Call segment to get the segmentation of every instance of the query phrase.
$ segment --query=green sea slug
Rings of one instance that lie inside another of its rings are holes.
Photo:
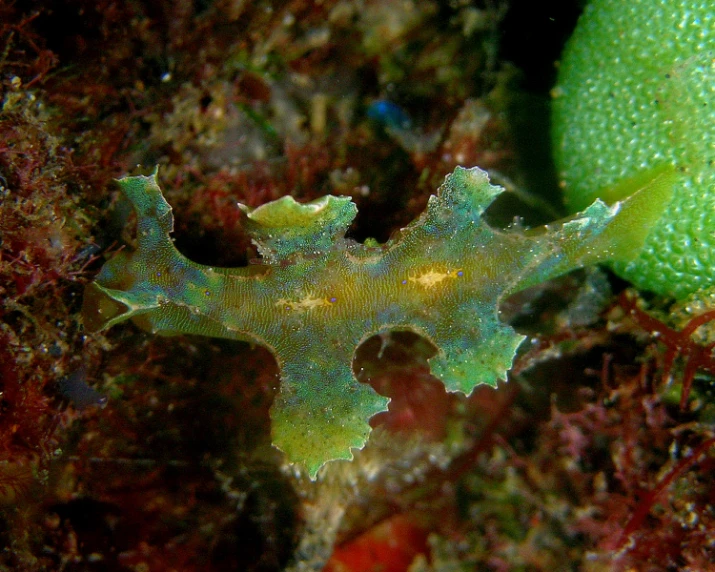
[[[593,0],[586,8],[563,55],[553,105],[553,137],[556,162],[568,205],[576,211],[599,197],[608,202],[622,199],[636,187],[663,170],[674,170],[676,175],[673,203],[647,239],[643,251],[631,261],[614,264],[614,269],[639,287],[679,299],[713,286],[715,279],[715,5],[712,0]]]
[[[670,200],[672,181],[662,176],[625,201],[609,207],[598,201],[571,219],[532,230],[491,228],[482,217],[483,211],[503,189],[490,184],[485,171],[457,168],[429,201],[426,212],[384,244],[359,244],[343,237],[357,210],[349,198],[329,196],[301,205],[288,196],[254,209],[240,205],[246,226],[262,256],[261,263],[239,268],[216,268],[193,263],[176,250],[172,241],[173,216],[154,175],[123,178],[118,184],[137,214],[137,250],[117,253],[86,289],[82,310],[86,328],[93,332],[130,319],[145,330],[163,335],[192,334],[248,341],[268,347],[276,358],[281,372],[280,391],[271,409],[273,442],[291,461],[305,465],[312,477],[329,460],[352,457],[351,448],[362,448],[370,430],[368,418],[387,407],[387,399],[356,380],[351,365],[356,350],[369,336],[393,330],[409,330],[431,340],[439,351],[430,361],[432,372],[443,380],[448,391],[469,392],[478,384],[494,384],[505,377],[523,337],[499,320],[499,302],[510,294],[583,265],[637,255],[651,226]]]

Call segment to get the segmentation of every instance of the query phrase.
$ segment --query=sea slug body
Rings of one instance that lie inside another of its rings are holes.
[[[351,448],[362,448],[370,431],[368,418],[387,407],[387,399],[355,379],[351,366],[355,351],[368,337],[393,330],[408,330],[428,338],[439,351],[430,361],[432,372],[443,380],[448,391],[469,392],[478,384],[494,385],[505,377],[523,337],[498,319],[498,304],[507,295],[580,266],[637,255],[653,222],[659,218],[671,197],[672,180],[661,175],[625,201],[610,207],[599,201],[568,220],[532,230],[491,228],[482,218],[483,211],[502,190],[490,184],[485,171],[457,168],[429,201],[425,213],[382,245],[358,244],[343,237],[358,210],[348,197],[327,196],[304,205],[286,197],[254,209],[241,205],[246,226],[262,257],[262,263],[240,268],[214,268],[193,263],[176,250],[172,241],[173,217],[157,183],[156,175],[121,178],[119,186],[137,213],[137,250],[120,252],[107,262],[84,294],[83,313],[85,327],[92,332],[129,320],[148,331],[163,335],[194,334],[248,341],[268,347],[281,368],[281,389],[271,409],[273,442],[291,461],[305,465],[312,477],[329,460],[351,458]]]

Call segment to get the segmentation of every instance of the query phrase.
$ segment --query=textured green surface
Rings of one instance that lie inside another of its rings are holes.
[[[553,133],[557,166],[564,184],[567,202],[576,211],[600,196],[606,201],[623,198],[633,177],[642,181],[663,166],[674,166],[678,173],[674,200],[666,215],[651,234],[641,255],[631,263],[614,265],[617,271],[640,287],[680,298],[713,284],[715,272],[715,5],[712,0],[594,0],[586,9],[563,55],[553,109]]]
[[[498,319],[498,304],[506,295],[579,266],[617,257],[635,257],[648,231],[670,199],[670,184],[655,184],[621,204],[609,207],[599,201],[571,220],[528,231],[491,229],[480,216],[501,189],[489,184],[486,173],[478,169],[457,169],[430,200],[424,214],[383,245],[367,246],[345,240],[343,234],[357,211],[348,198],[325,197],[304,206],[285,198],[252,210],[241,206],[254,241],[264,255],[264,263],[241,268],[212,268],[191,262],[176,250],[169,235],[174,225],[170,207],[161,194],[155,176],[123,178],[118,184],[137,212],[137,251],[122,251],[109,261],[85,292],[83,316],[87,330],[100,330],[131,318],[142,328],[162,335],[193,334],[250,341],[269,347],[281,369],[281,386],[271,411],[274,444],[286,453],[289,460],[306,465],[312,476],[328,460],[352,457],[351,448],[362,448],[369,433],[368,418],[386,408],[387,400],[356,380],[351,369],[356,348],[371,335],[397,329],[413,331],[431,340],[439,350],[429,363],[449,391],[470,392],[477,384],[495,385],[510,369],[514,354],[523,337]]]

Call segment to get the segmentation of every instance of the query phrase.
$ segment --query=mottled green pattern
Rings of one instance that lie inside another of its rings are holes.
[[[647,177],[650,171],[673,165],[679,174],[672,206],[648,239],[642,254],[632,262],[614,265],[620,273],[640,287],[680,298],[713,284],[715,271],[715,5],[712,0],[594,0],[585,10],[563,56],[555,96],[553,116],[555,154],[560,176],[564,183],[567,202],[576,211],[599,197],[607,201],[623,198],[611,189],[628,192],[628,179]]]
[[[281,369],[281,388],[271,410],[274,444],[286,453],[289,460],[305,464],[312,475],[328,460],[351,457],[351,447],[362,447],[369,433],[368,418],[386,408],[387,400],[356,380],[350,367],[356,348],[371,335],[392,330],[410,330],[430,339],[439,350],[429,364],[450,391],[470,392],[477,384],[494,384],[505,377],[522,337],[498,319],[498,304],[506,295],[577,267],[617,256],[633,257],[670,197],[670,184],[652,184],[648,198],[642,192],[611,208],[598,201],[581,216],[541,229],[504,231],[489,228],[480,215],[502,189],[489,184],[486,173],[478,169],[457,169],[445,182],[422,215],[384,245],[368,246],[346,240],[342,235],[357,211],[348,198],[327,197],[304,206],[285,198],[253,210],[242,206],[249,231],[265,258],[262,264],[232,269],[201,266],[185,258],[174,248],[170,235],[174,220],[154,176],[124,178],[118,184],[137,212],[137,251],[121,252],[108,262],[86,292],[83,310],[85,324],[90,331],[108,327],[130,318],[143,329],[164,335],[185,333],[252,341],[270,348]]]

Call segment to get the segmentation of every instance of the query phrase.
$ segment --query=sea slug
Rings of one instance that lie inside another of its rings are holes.
[[[306,466],[312,478],[328,460],[352,458],[351,448],[362,448],[369,433],[368,418],[387,407],[387,399],[356,380],[351,367],[356,348],[370,336],[392,330],[410,330],[430,340],[439,351],[430,361],[432,372],[443,380],[448,391],[469,393],[478,384],[494,385],[505,377],[523,337],[499,320],[499,302],[510,294],[583,265],[636,256],[650,228],[668,203],[673,182],[666,176],[658,177],[640,192],[610,207],[598,201],[571,219],[531,230],[491,228],[481,216],[484,210],[503,189],[490,184],[485,171],[457,168],[429,201],[426,212],[383,244],[359,244],[344,237],[358,209],[348,197],[327,196],[304,205],[287,196],[254,209],[239,204],[249,231],[262,257],[261,263],[239,268],[214,268],[193,263],[176,250],[172,241],[173,215],[157,183],[156,175],[121,178],[119,186],[137,213],[137,250],[116,253],[86,290],[83,305],[84,324],[89,331],[100,330],[130,319],[145,330],[163,335],[192,334],[244,340],[267,346],[275,356],[281,371],[280,391],[271,409],[273,442],[290,460]]]

